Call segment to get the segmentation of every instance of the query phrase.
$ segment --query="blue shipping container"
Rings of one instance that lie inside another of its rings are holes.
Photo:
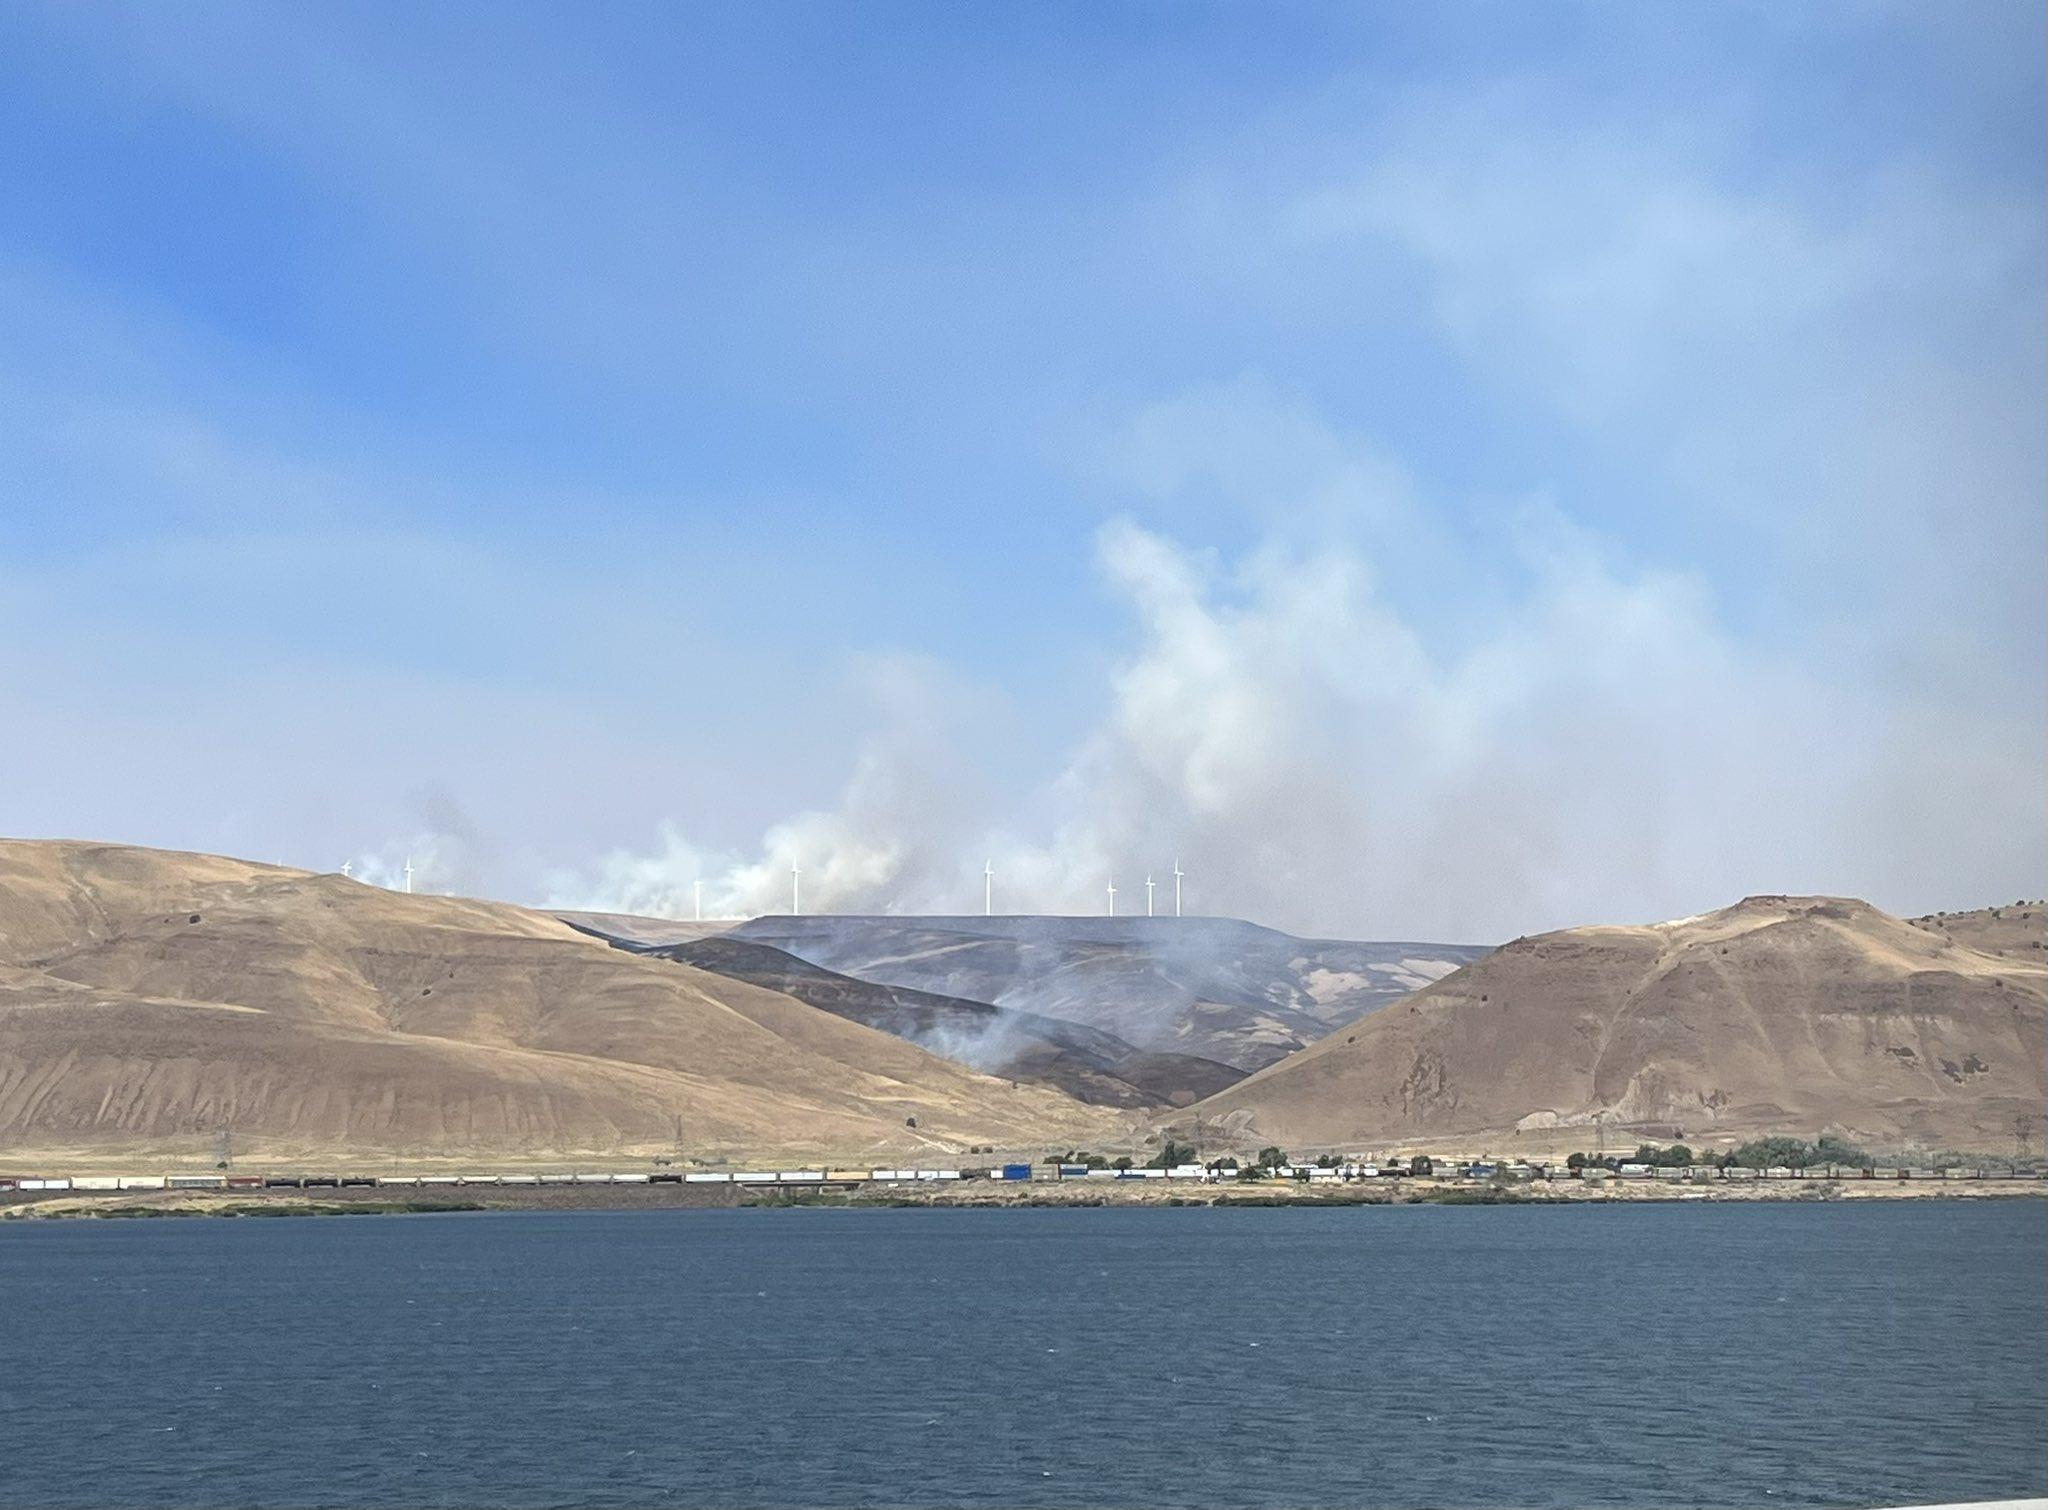
[[[1031,1176],[1030,1166],[1025,1164],[1009,1164],[1002,1167],[998,1177],[1004,1180],[1020,1181],[1029,1180]]]

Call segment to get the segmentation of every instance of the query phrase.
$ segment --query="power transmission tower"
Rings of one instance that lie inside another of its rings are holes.
[[[214,1159],[216,1167],[224,1169],[231,1167],[233,1160],[233,1146],[231,1125],[224,1123],[215,1132],[213,1142]]]

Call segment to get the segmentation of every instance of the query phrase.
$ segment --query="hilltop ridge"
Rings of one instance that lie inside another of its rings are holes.
[[[1375,1015],[1199,1104],[1200,1116],[1277,1140],[1318,1146],[1450,1135],[1530,1135],[1607,1123],[1690,1137],[1842,1131],[1874,1139],[2009,1147],[2047,1095],[2048,974],[2038,960],[1988,954],[1851,898],[1759,895],[1700,916],[1647,925],[1592,925],[1518,939]]]
[[[614,948],[547,915],[507,904],[394,892],[331,876],[204,855],[61,841],[0,841],[0,1139],[12,1148],[188,1145],[227,1125],[239,1141],[283,1150],[498,1151],[674,1149],[913,1151],[1098,1130],[1101,1115],[1052,1090],[986,1077],[895,1037],[756,985]]]

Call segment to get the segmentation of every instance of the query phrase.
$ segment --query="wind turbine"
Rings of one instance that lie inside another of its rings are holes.
[[[694,908],[695,921],[702,922],[702,881],[699,879],[693,882]]]
[[[794,860],[791,867],[792,884],[792,916],[800,916],[800,868]]]
[[[352,862],[344,861],[340,868],[340,872],[346,879],[351,877],[352,867]]]
[[[404,889],[407,894],[411,894],[413,890],[412,880],[414,868],[408,855],[404,868]]]
[[[1108,916],[1112,917],[1116,916],[1115,900],[1116,892],[1112,875],[1109,881],[1107,889],[1108,895]]]
[[[1154,891],[1155,883],[1152,876],[1148,871],[1145,882],[1147,910],[1146,914],[1148,918],[1154,916]]]
[[[992,916],[992,888],[993,868],[991,859],[985,861],[984,875],[985,883],[985,903],[984,916]]]
[[[1173,868],[1174,892],[1174,914],[1177,919],[1182,915],[1181,882],[1185,874],[1181,868],[1177,856]]]

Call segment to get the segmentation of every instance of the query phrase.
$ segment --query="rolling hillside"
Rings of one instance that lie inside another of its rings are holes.
[[[1991,955],[1846,898],[1758,896],[1705,916],[1656,925],[1576,928],[1518,941],[1201,1104],[1197,1111],[1212,1124],[1292,1146],[1379,1146],[1428,1138],[1565,1134],[1588,1146],[1591,1122],[1692,1138],[1834,1130],[1877,1141],[2011,1149],[2022,1128],[2036,1128],[2047,1087],[2044,972],[2039,956]]]
[[[328,876],[219,858],[97,844],[0,841],[0,1149],[189,1148],[225,1125],[240,1145],[281,1151],[500,1152],[671,1150],[680,1138],[688,1152],[923,1151],[1089,1135],[1101,1116],[1060,1093],[977,1074],[896,1038],[775,992],[674,962],[628,954],[542,914],[503,904],[399,894]]]
[[[1108,1033],[1036,1014],[904,988],[867,982],[810,964],[769,945],[736,938],[711,938],[649,952],[720,975],[781,992],[811,1005],[913,1041],[937,1054],[991,1074],[1048,1085],[1086,1102],[1132,1109],[1188,1105],[1243,1078],[1243,1071],[1187,1055],[1147,1053]]]
[[[1249,1072],[1282,1059],[1336,1027],[1386,1005],[1486,952],[1484,946],[1306,940],[1235,919],[1187,918],[765,916],[737,925],[726,937],[769,944],[803,960],[858,979],[1021,1010],[1098,1029],[1145,1051],[1195,1056]]]
[[[1993,956],[2039,962],[2048,959],[2048,903],[2037,899],[2004,906],[1932,914],[1910,920],[1914,925],[1948,940]]]

